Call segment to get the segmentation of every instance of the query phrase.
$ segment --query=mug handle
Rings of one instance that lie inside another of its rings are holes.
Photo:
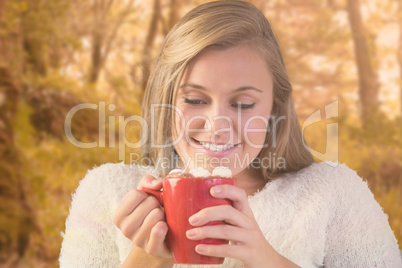
[[[143,187],[142,185],[139,190],[140,190],[155,197],[159,202],[163,207],[163,191],[161,190],[155,190]]]

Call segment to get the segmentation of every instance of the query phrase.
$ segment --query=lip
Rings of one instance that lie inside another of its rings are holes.
[[[192,139],[195,144],[199,145],[201,149],[202,149],[206,156],[211,157],[221,158],[226,156],[230,154],[234,151],[237,150],[241,143],[236,144],[232,147],[225,150],[219,151],[214,151],[210,150],[202,145],[199,141],[193,138]],[[224,145],[227,143],[214,143],[217,145]]]

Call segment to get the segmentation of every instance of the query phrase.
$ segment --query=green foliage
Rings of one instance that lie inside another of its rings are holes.
[[[57,140],[51,137],[45,138],[40,141],[34,134],[34,129],[30,125],[29,116],[32,111],[27,104],[21,104],[21,108],[15,122],[15,128],[25,130],[19,131],[16,137],[16,143],[19,151],[23,156],[24,160],[23,164],[24,166],[23,173],[24,177],[29,178],[29,199],[30,203],[35,210],[36,218],[37,222],[36,231],[32,233],[30,247],[25,259],[26,265],[33,265],[33,260],[52,263],[56,267],[57,260],[59,253],[61,242],[60,232],[64,230],[64,223],[67,216],[72,194],[77,186],[80,179],[84,177],[87,170],[103,163],[116,161],[117,157],[117,150],[114,148],[81,149],[74,146],[66,140]]]

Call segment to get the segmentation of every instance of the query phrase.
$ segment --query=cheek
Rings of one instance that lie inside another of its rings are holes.
[[[253,119],[247,123],[247,119],[245,124],[244,122],[242,127],[243,131],[243,136],[242,138],[246,144],[253,147],[260,148],[264,143],[267,133],[267,122],[262,119]]]
[[[200,112],[190,109],[181,109],[182,113],[182,114],[177,116],[175,120],[176,129],[181,131],[185,134],[197,133],[200,130],[204,130],[204,128],[210,129],[210,124],[205,116],[201,115]]]
[[[175,124],[175,128],[178,134],[184,131],[186,128],[191,117],[191,114],[186,110],[179,106],[177,106],[180,111],[180,113],[176,112],[175,117],[175,121],[174,119]]]
[[[188,115],[185,117],[186,123],[186,128],[185,126],[186,131],[191,133],[193,132],[197,132],[197,130],[200,130],[205,128],[206,120],[199,115]],[[207,125],[209,125],[208,123]]]
[[[177,145],[175,146],[177,151],[181,151],[180,146],[194,145],[190,137],[194,136],[194,133],[200,132],[199,129],[203,129],[205,121],[200,119],[199,120],[199,115],[193,113],[195,112],[191,110],[180,109],[182,113],[176,115],[174,120],[175,124],[175,133],[173,133],[174,139]]]
[[[183,122],[184,122],[182,117],[178,115],[175,115],[174,122],[174,130],[173,134],[174,138],[176,138],[180,136],[183,130],[184,126]]]

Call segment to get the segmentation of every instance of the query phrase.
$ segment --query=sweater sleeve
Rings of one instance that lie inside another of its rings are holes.
[[[110,177],[113,177],[112,171],[117,167],[112,164],[107,164],[89,171],[85,177],[80,183],[73,197],[69,215],[66,222],[66,229],[64,234],[59,262],[61,268],[84,267],[120,267],[121,265],[118,254],[118,250],[115,241],[115,228],[112,222],[113,207],[110,203],[110,191],[111,193]]]
[[[366,184],[356,173],[345,166],[338,166],[333,187],[337,189],[334,200],[334,216],[329,222],[327,229],[327,239],[325,249],[326,253],[324,261],[324,267],[386,267],[390,268],[402,267],[402,262],[397,242],[388,222],[388,217],[376,201],[373,195]]]

